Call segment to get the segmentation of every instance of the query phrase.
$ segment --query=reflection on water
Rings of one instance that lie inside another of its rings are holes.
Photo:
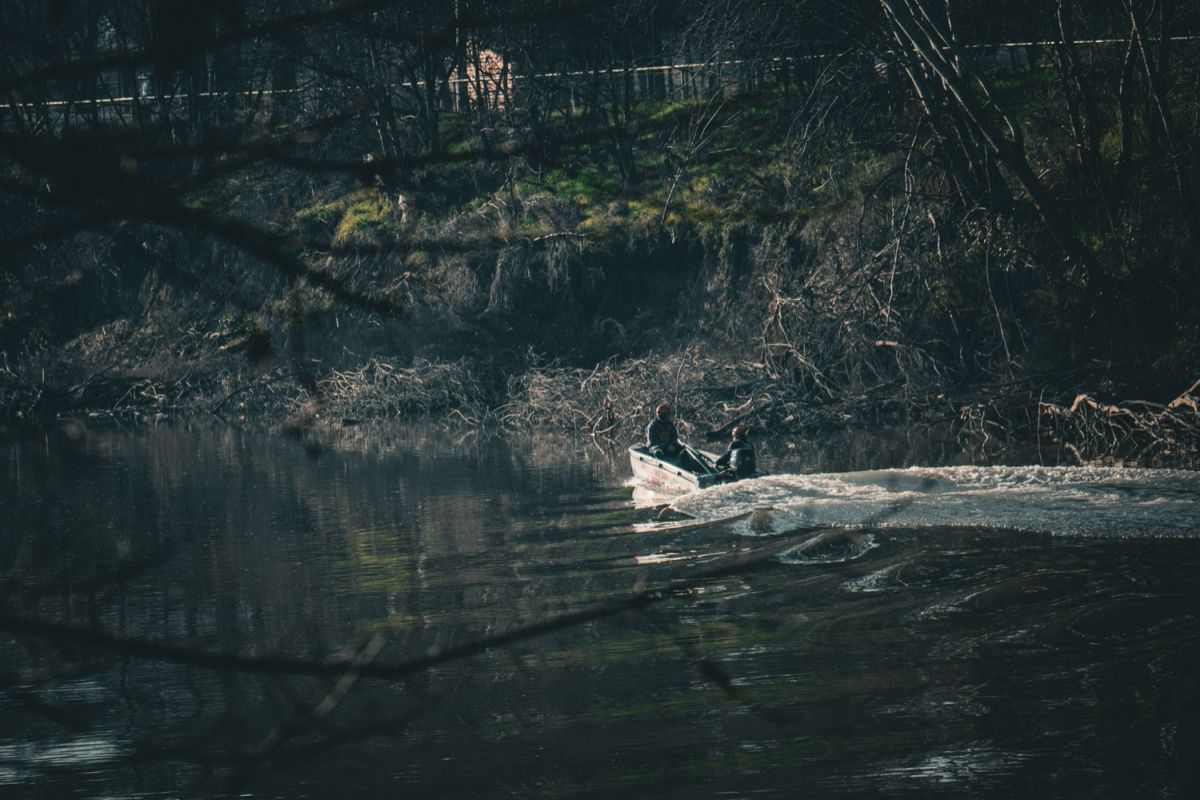
[[[1195,788],[1200,700],[1200,545],[1193,474],[959,468],[891,473],[861,472],[906,463],[946,464],[955,456],[905,438],[762,448],[774,478],[680,498],[648,499],[628,484],[624,451],[564,440],[456,437],[421,428],[357,428],[308,450],[267,432],[180,426],[5,441],[0,450],[0,796],[314,797],[705,796],[883,796],[1190,797]],[[401,678],[381,679],[368,670],[454,652],[456,647],[665,586],[659,601],[479,653]],[[365,673],[221,668],[187,652],[317,665],[350,659]],[[17,626],[32,619],[177,649],[112,648]],[[673,502],[694,517],[659,519],[660,503]],[[853,509],[855,530],[822,530]],[[1066,519],[1073,536],[1051,536]],[[720,568],[750,556],[745,569]]]

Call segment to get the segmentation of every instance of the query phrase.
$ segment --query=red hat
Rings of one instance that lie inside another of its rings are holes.
[[[661,416],[668,413],[672,411],[671,405],[667,402],[662,402],[656,407],[655,411],[656,415]]]
[[[742,438],[748,435],[748,430],[742,425],[739,424],[734,426],[732,430],[732,438],[736,439],[738,438]]]

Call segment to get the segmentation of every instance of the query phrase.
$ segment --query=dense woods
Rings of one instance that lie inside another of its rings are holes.
[[[699,428],[715,431],[741,420],[782,429],[900,417],[951,418],[971,436],[1034,428],[1106,450],[1177,451],[1194,435],[1200,340],[1197,329],[1197,131],[1200,124],[1200,8],[1193,2],[938,3],[921,0],[510,2],[29,2],[0,9],[0,252],[2,256],[0,400],[10,420],[66,410],[191,407],[228,415],[265,408],[306,418],[425,413],[575,427],[618,437],[633,429],[653,396],[674,396]]]

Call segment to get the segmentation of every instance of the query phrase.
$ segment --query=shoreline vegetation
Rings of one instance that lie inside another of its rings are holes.
[[[1078,393],[1069,405],[1048,401],[1045,383],[1018,380],[1002,387],[961,387],[958,395],[913,400],[904,398],[892,387],[822,402],[799,399],[759,364],[734,365],[728,358],[704,356],[696,346],[670,355],[614,359],[590,368],[532,367],[510,377],[503,403],[493,405],[476,362],[417,362],[405,368],[374,359],[355,369],[332,370],[318,379],[316,397],[297,391],[287,369],[248,375],[231,372],[173,378],[93,375],[69,388],[5,385],[5,427],[43,427],[82,418],[144,421],[207,418],[224,424],[267,423],[290,435],[306,437],[376,421],[433,421],[458,428],[542,432],[589,437],[603,443],[638,439],[655,398],[671,398],[684,416],[684,430],[697,442],[723,441],[734,425],[743,424],[760,433],[783,437],[825,433],[851,427],[940,426],[964,448],[988,457],[1042,442],[1059,447],[1079,464],[1166,464],[1195,468],[1200,440],[1200,380],[1168,404],[1146,401],[1102,402],[1087,393]]]
[[[737,422],[777,435],[872,424],[948,424],[964,442],[1053,441],[1082,462],[1188,462],[1200,457],[1200,154],[1200,45],[1185,37],[1148,36],[1145,30],[1199,31],[1194,11],[1133,1],[1127,15],[1068,2],[1034,13],[887,0],[863,4],[848,25],[846,4],[813,4],[828,18],[787,15],[788,3],[749,4],[735,18],[723,4],[615,3],[629,13],[580,8],[581,18],[443,20],[400,4],[366,29],[355,15],[314,29],[278,23],[257,40],[206,17],[206,38],[176,44],[221,66],[226,93],[201,94],[187,63],[164,62],[130,33],[125,57],[179,88],[183,106],[136,106],[127,118],[59,118],[48,103],[62,86],[38,72],[37,21],[11,19],[14,57],[0,83],[34,98],[0,116],[0,423],[21,426],[77,415],[190,415],[273,421],[292,432],[377,418],[433,418],[457,425],[562,430],[619,442],[636,438],[657,401],[671,399],[697,439],[719,439]],[[245,98],[240,86],[298,84],[281,66],[301,51],[321,93]],[[828,22],[819,54],[797,32]],[[645,70],[646,53],[689,70]],[[266,74],[245,57],[258,46],[270,55]],[[346,41],[356,42],[363,63],[343,64]],[[1012,49],[981,49],[980,41],[1035,42]],[[412,39],[411,28],[452,34]]]

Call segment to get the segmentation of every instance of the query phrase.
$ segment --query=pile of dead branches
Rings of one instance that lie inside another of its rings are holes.
[[[112,376],[97,372],[70,386],[54,383],[31,384],[17,380],[9,374],[0,374],[0,418],[29,419],[76,415],[103,417],[152,415],[174,413],[190,409],[211,390],[210,381],[202,377],[155,378],[133,375]]]
[[[1186,391],[1166,405],[1146,401],[1102,402],[1087,394],[1079,394],[1069,406],[1043,402],[1039,406],[1039,426],[1044,434],[1073,452],[1080,461],[1092,461],[1100,457],[1119,457],[1137,459],[1195,453],[1200,446],[1200,379]]]
[[[827,424],[844,425],[845,419],[836,411],[825,411],[795,396],[795,390],[770,372],[764,363],[710,355],[697,346],[676,353],[601,363],[592,369],[551,367],[530,370],[512,379],[508,388],[509,401],[497,411],[500,419],[508,427],[564,430],[612,440],[630,440],[640,436],[656,404],[665,400],[674,405],[681,435],[687,438],[720,438],[738,423],[772,428],[776,433]]]
[[[415,417],[443,414],[458,416],[468,423],[477,424],[486,416],[485,389],[474,366],[464,361],[449,362],[415,361],[411,367],[400,367],[372,358],[359,368],[332,372],[318,382],[324,411],[348,417],[382,418]]]

